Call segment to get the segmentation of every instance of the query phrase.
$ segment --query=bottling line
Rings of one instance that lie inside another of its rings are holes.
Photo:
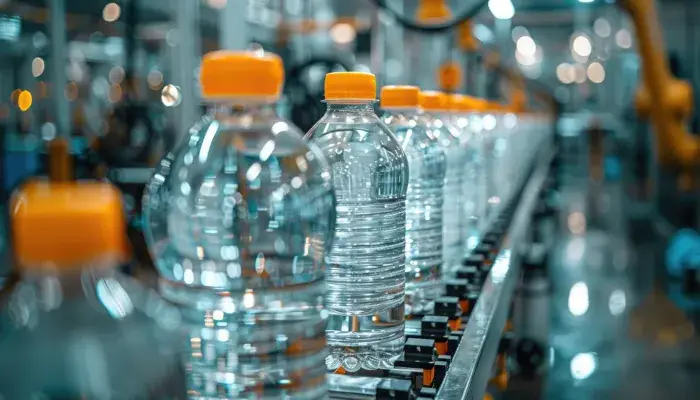
[[[692,398],[698,386],[696,325],[700,299],[697,169],[697,117],[693,113],[698,5],[690,0],[97,0],[0,0],[0,182],[2,215],[0,281],[0,399],[445,399]]]

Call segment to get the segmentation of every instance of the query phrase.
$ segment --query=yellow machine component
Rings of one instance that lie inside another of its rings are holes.
[[[677,110],[682,118],[688,118],[691,114],[694,107],[692,86],[688,82],[671,77],[668,83],[668,97],[665,99],[671,110]],[[649,89],[644,83],[641,83],[635,94],[635,107],[640,118],[645,119],[649,118],[651,114],[651,108],[654,106]]]
[[[452,15],[451,10],[444,0],[419,0],[418,7],[416,13],[416,19],[422,23],[437,23],[446,21],[450,19]]]
[[[462,84],[463,75],[461,66],[456,61],[449,61],[439,66],[437,73],[437,80],[439,89],[446,92],[454,92],[458,90]]]
[[[642,62],[643,86],[637,93],[636,104],[642,115],[647,114],[650,118],[654,128],[660,163],[672,167],[679,167],[688,173],[700,163],[700,140],[689,133],[685,127],[693,107],[692,100],[692,89],[688,83],[675,79],[671,74],[666,58],[655,0],[621,0],[617,3],[629,14],[634,24]]]
[[[468,52],[473,52],[479,49],[480,42],[474,37],[473,31],[473,25],[470,20],[466,20],[457,27],[456,39],[458,47],[463,51]]]

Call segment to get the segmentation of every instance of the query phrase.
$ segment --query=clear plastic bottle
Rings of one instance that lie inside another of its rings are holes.
[[[187,353],[190,391],[194,396],[241,398],[320,398],[325,396],[325,312],[323,307],[325,287],[323,258],[329,246],[335,220],[335,203],[328,166],[319,150],[304,141],[298,129],[275,114],[274,104],[280,97],[284,74],[281,59],[270,53],[221,51],[204,55],[200,76],[204,100],[209,104],[207,113],[181,144],[161,161],[144,193],[144,210],[146,239],[152,256],[162,277],[160,287],[165,297],[181,307],[188,329]]]
[[[7,399],[127,399],[185,399],[184,375],[177,347],[180,314],[154,291],[119,273],[118,267],[128,260],[124,215],[121,195],[112,185],[97,183],[54,183],[35,181],[22,186],[13,196],[11,222],[16,269],[0,295],[0,398]]]
[[[485,175],[487,180],[486,197],[487,201],[486,212],[486,226],[492,225],[500,209],[501,197],[503,178],[501,171],[503,165],[501,155],[504,148],[504,141],[500,134],[498,127],[498,123],[496,107],[492,102],[484,100],[482,103],[484,108],[484,112],[482,118],[482,135],[483,139]]]
[[[464,211],[465,242],[464,244],[465,256],[469,255],[478,244],[485,230],[486,198],[486,178],[483,159],[484,155],[481,117],[478,111],[479,106],[473,97],[456,94],[451,94],[449,98],[450,106],[452,113],[452,126],[460,131],[460,141],[465,148],[467,153],[464,169],[464,199],[463,203]]]
[[[444,151],[435,138],[430,136],[426,125],[419,117],[420,89],[414,86],[384,86],[381,91],[380,100],[384,114],[380,117],[395,135],[406,154],[409,165],[409,177],[406,206],[406,314],[421,314],[441,292],[442,248],[442,226],[443,188],[445,172],[445,158]]]
[[[428,127],[431,136],[435,137],[444,150],[446,159],[446,168],[443,191],[444,198],[443,207],[443,270],[445,275],[449,275],[457,267],[461,265],[464,252],[465,235],[464,206],[464,189],[465,167],[468,155],[465,147],[460,140],[460,132],[454,128],[450,120],[449,105],[447,95],[441,92],[429,91],[422,91],[421,96],[421,103],[424,113],[421,117]]]
[[[328,107],[326,114],[312,127],[305,137],[320,148],[330,164],[337,201],[337,221],[333,246],[326,259],[328,292],[326,305],[330,315],[326,333],[331,353],[327,360],[327,366],[332,372],[342,367],[347,371],[368,370],[390,367],[399,355],[404,343],[405,251],[406,195],[409,175],[406,156],[397,139],[375,113],[376,84],[374,75],[367,73],[344,72],[327,74],[325,81],[325,97]]]

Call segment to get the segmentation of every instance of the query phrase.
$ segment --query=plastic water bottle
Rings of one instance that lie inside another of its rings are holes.
[[[119,272],[119,266],[128,260],[124,215],[121,195],[112,185],[97,183],[53,183],[36,181],[24,185],[13,195],[11,222],[16,269],[0,296],[0,399],[186,399],[184,376],[177,347],[180,313],[154,292]]]
[[[363,369],[389,368],[400,354],[404,344],[405,250],[406,198],[409,174],[406,155],[397,139],[375,113],[376,86],[375,77],[371,73],[343,72],[327,74],[325,80],[325,97],[328,107],[326,114],[310,129],[305,138],[319,147],[330,164],[337,201],[337,221],[332,249],[327,257],[327,309],[330,314],[326,333],[330,351],[326,366],[331,371],[342,369],[352,372]]]
[[[493,223],[500,209],[501,198],[500,198],[503,182],[503,178],[500,170],[501,164],[501,156],[504,146],[503,140],[500,136],[498,126],[497,112],[493,103],[485,100],[484,105],[485,112],[482,117],[484,160],[484,168],[487,181],[486,196],[487,201],[486,212],[486,225],[489,226]]]
[[[467,153],[460,140],[460,132],[452,126],[450,119],[448,98],[444,93],[424,90],[421,94],[421,106],[425,112],[422,117],[429,129],[431,136],[435,137],[444,150],[446,159],[446,169],[443,190],[444,199],[443,206],[443,271],[449,275],[453,269],[461,265],[464,252],[465,235],[464,206],[464,182]]]
[[[464,246],[465,256],[469,255],[480,242],[481,236],[485,233],[486,195],[486,178],[484,170],[483,153],[483,140],[481,122],[477,103],[474,99],[464,95],[452,94],[449,98],[450,106],[452,113],[452,126],[460,131],[460,141],[466,152],[466,158],[464,167],[463,192],[464,199],[463,203],[465,238]]]
[[[279,98],[283,82],[282,59],[270,53],[246,52],[216,52],[205,55],[201,68],[202,93],[209,111],[179,146],[162,160],[146,189],[144,201],[145,230],[149,249],[162,277],[160,287],[166,298],[182,308],[187,323],[188,387],[196,397],[267,398],[320,398],[326,395],[324,360],[326,356],[324,334],[326,314],[323,307],[325,287],[323,258],[335,223],[334,200],[328,166],[319,150],[304,141],[299,129],[276,115],[274,105]]]
[[[416,86],[386,86],[381,89],[380,101],[384,113],[381,118],[396,136],[405,152],[409,163],[409,177],[406,206],[406,267],[406,313],[421,314],[440,293],[442,262],[442,226],[443,188],[445,172],[445,158],[444,151],[435,138],[429,136],[427,125],[419,118],[420,90]]]

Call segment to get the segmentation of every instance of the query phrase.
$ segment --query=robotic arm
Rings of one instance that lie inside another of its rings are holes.
[[[636,95],[636,103],[640,116],[649,116],[654,128],[660,163],[667,166],[679,168],[685,172],[689,172],[700,164],[700,139],[690,134],[687,129],[687,124],[693,108],[692,88],[688,82],[679,80],[672,76],[665,54],[665,50],[656,7],[656,0],[621,0],[617,3],[629,14],[635,26],[642,64],[643,81]]]

